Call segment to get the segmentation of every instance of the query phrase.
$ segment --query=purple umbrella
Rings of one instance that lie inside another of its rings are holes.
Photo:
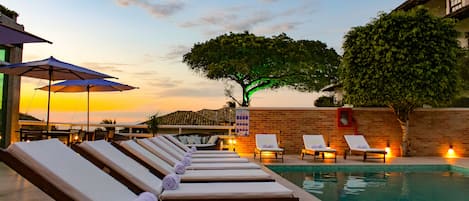
[[[52,57],[46,59],[37,61],[33,61],[24,63],[13,64],[0,67],[0,73],[22,76],[24,76],[49,80],[48,86],[51,86],[51,81],[60,80],[82,80],[89,79],[110,78],[114,78],[114,77],[101,73],[85,68],[68,63],[58,60]],[[50,97],[50,92],[49,90],[48,98],[47,121],[47,129],[49,129]]]
[[[46,91],[61,92],[87,92],[87,131],[89,131],[89,92],[97,92],[116,91],[120,91],[136,89],[136,87],[131,86],[123,84],[102,79],[93,79],[89,80],[69,80],[54,84],[50,86],[45,86],[37,89]]]
[[[18,30],[7,26],[2,24],[0,24],[0,44],[20,44],[25,43],[40,42],[44,42],[51,43],[51,42],[24,31]]]

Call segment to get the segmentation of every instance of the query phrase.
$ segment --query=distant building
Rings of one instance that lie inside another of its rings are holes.
[[[456,26],[456,30],[462,33],[458,39],[460,42],[461,47],[469,47],[469,0],[407,0],[397,7],[395,10],[402,10],[406,11],[421,5],[429,9],[429,12],[436,16],[454,18],[458,20]]]
[[[191,111],[177,111],[164,115],[157,117],[158,125],[170,125],[193,126],[231,126],[235,124],[235,108],[229,107],[224,107],[219,109],[214,110],[208,109],[203,109],[199,111],[195,112]],[[220,131],[208,129],[184,129],[182,133],[196,133],[219,134],[227,134],[225,130]],[[180,133],[179,129],[171,128],[173,129],[160,128],[158,133]],[[149,132],[145,129],[133,129],[133,132]],[[146,124],[146,122],[142,122],[141,124]]]

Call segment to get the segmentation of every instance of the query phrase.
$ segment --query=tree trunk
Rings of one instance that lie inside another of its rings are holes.
[[[399,120],[400,126],[401,126],[402,136],[401,152],[401,156],[407,157],[410,156],[410,144],[408,135],[409,131],[409,120],[407,119],[408,120],[404,121]]]
[[[247,89],[246,91],[246,87],[242,87],[243,92],[242,92],[243,94],[242,107],[248,107],[249,105],[250,100],[248,99],[250,99]]]

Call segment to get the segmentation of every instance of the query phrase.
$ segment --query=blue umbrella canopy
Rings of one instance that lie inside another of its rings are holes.
[[[39,88],[38,89],[46,91],[61,92],[87,92],[87,131],[89,131],[89,92],[101,92],[122,91],[135,89],[138,87],[135,87],[107,80],[101,79],[91,79],[89,80],[68,80]]]
[[[0,67],[0,73],[37,78],[49,80],[48,86],[51,86],[51,80],[80,80],[89,79],[110,78],[114,78],[114,77],[101,73],[82,67],[78,66],[58,60],[52,57],[42,60],[8,65]],[[47,121],[47,129],[49,129],[50,98],[50,92],[49,90],[48,98]]]
[[[0,44],[20,44],[27,43],[40,42],[44,42],[51,43],[51,42],[34,35],[30,33],[12,28],[3,24],[0,24]]]

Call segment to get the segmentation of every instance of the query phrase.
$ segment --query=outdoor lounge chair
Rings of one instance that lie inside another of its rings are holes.
[[[156,144],[158,146],[165,151],[174,157],[179,160],[183,160],[184,154],[176,152],[177,147],[172,147],[172,145],[169,145],[161,139],[157,137],[153,137],[155,138],[149,138],[149,140]],[[247,162],[247,160],[240,160],[240,156],[236,154],[192,154],[193,159],[207,159],[211,158],[222,159],[233,159],[231,160],[236,161],[238,160]]]
[[[179,162],[176,158],[171,158],[172,156],[166,153],[162,150],[157,147],[155,148],[149,148],[153,150],[153,151],[148,150],[138,143],[137,142],[128,140],[129,141],[120,141],[119,143],[115,143],[117,148],[136,160],[142,160],[146,163],[151,163],[155,162],[162,163],[166,163],[171,168],[175,166],[175,164]],[[251,162],[246,163],[193,163],[185,168],[188,170],[217,170],[240,169],[260,169],[260,166]],[[160,152],[162,153],[153,154],[153,152]],[[149,141],[150,146],[153,144]],[[172,162],[167,162],[167,160],[170,161]]]
[[[162,181],[150,173],[148,177],[138,176],[142,172],[134,171],[128,172],[130,175],[121,175],[109,169],[113,178],[74,152],[56,139],[28,142],[21,142],[13,144],[6,150],[0,150],[0,160],[6,164],[56,200],[65,201],[79,200],[81,201],[102,200],[125,201],[134,201],[139,193],[153,191],[159,192],[158,196],[160,200],[198,201],[211,200],[245,201],[250,200],[295,201],[299,200],[292,191],[276,182],[234,183],[181,183],[176,190],[163,190],[161,185]],[[127,169],[137,170],[139,166],[125,165]],[[129,180],[130,177],[137,177],[134,181]]]
[[[186,152],[183,151],[178,147],[166,138],[162,136],[158,136],[151,139],[156,140],[164,143],[165,146],[161,148],[167,149],[167,151],[176,152],[180,155],[183,156]],[[240,158],[240,157],[237,153],[233,152],[232,153],[216,154],[206,154],[202,153],[198,152],[200,153],[193,153],[191,154],[193,158]]]
[[[258,152],[260,161],[262,161],[262,153],[274,153],[275,157],[275,159],[278,159],[278,156],[280,153],[282,162],[284,161],[284,149],[279,147],[278,144],[277,139],[275,134],[256,134],[256,147],[254,153],[254,159],[255,159]]]
[[[352,154],[352,152],[358,152],[363,153],[363,162],[367,159],[382,159],[380,158],[370,158],[366,155],[371,154],[382,154],[383,156],[382,158],[384,163],[386,158],[386,153],[385,149],[371,148],[370,147],[363,135],[344,135],[346,141],[348,145],[349,149],[345,151],[344,155],[344,159],[346,159],[347,155],[347,153]]]
[[[144,147],[151,152],[167,162],[171,165],[173,166],[178,162],[182,160],[182,157],[180,156],[177,158],[167,152],[161,148],[158,144],[162,143],[157,141],[155,142],[151,141],[153,140],[147,139],[138,139],[137,141],[140,145]],[[192,164],[205,163],[248,163],[249,161],[248,159],[244,158],[193,158],[192,160]]]
[[[31,142],[18,142],[11,145],[5,150],[0,150],[0,158],[3,162],[47,194],[55,200],[103,200],[132,201],[137,198],[136,193],[143,192],[131,187],[129,188],[123,185],[85,159],[81,157],[57,139],[50,139]],[[155,181],[153,184],[158,185]]]
[[[130,167],[136,166],[143,167],[136,161],[129,157],[106,141],[102,140],[100,141],[90,141],[84,142],[74,147],[77,152],[101,168],[112,169],[122,172],[126,167],[121,164],[129,164]],[[237,182],[254,181],[258,182],[273,181],[272,176],[261,169],[245,169],[243,170],[188,170],[183,174],[181,175],[181,182]],[[151,164],[154,169],[150,169],[151,172],[159,172],[154,175],[160,176],[160,179],[167,175],[175,172],[173,167],[166,163],[161,163],[162,159]],[[149,152],[145,155],[149,156]],[[131,170],[134,171],[141,171],[139,170]],[[160,171],[163,169],[167,171]]]
[[[316,160],[317,155],[321,155],[323,160],[326,159],[334,159],[335,163],[336,161],[336,150],[328,147],[327,146],[322,135],[303,135],[303,140],[305,148],[301,150],[301,157],[302,161],[305,155],[305,154],[309,154],[313,156],[314,160]],[[334,157],[332,158],[327,158],[325,157],[325,153],[330,153],[334,155]]]
[[[177,139],[172,135],[168,135],[170,134],[166,135],[163,135],[163,136],[178,147],[185,152],[186,152],[190,151],[190,148],[185,144],[184,144]],[[224,150],[198,150],[193,154],[221,154],[232,153],[236,153],[236,152]]]

